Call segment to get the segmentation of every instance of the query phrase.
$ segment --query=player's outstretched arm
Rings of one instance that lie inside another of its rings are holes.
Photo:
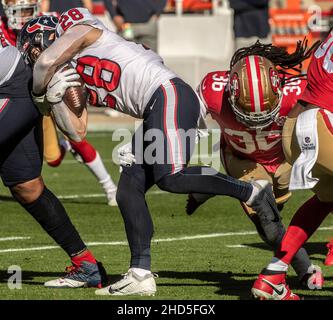
[[[47,85],[59,66],[70,60],[78,53],[98,40],[102,33],[102,30],[97,29],[87,25],[76,25],[69,29],[48,48],[40,55],[34,67],[33,76],[33,91],[34,95],[39,96],[45,94]]]

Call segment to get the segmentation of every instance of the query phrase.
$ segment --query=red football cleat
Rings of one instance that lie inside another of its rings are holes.
[[[297,295],[292,293],[285,281],[285,273],[280,273],[278,274],[268,275],[260,274],[254,284],[251,290],[252,294],[255,299],[264,300],[301,300]]]
[[[326,245],[328,249],[328,254],[327,252],[326,258],[324,264],[327,266],[333,266],[333,241],[330,242]]]

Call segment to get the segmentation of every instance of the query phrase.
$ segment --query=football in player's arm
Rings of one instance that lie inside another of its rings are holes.
[[[145,198],[146,191],[155,184],[164,191],[187,194],[191,192],[227,195],[246,203],[254,209],[263,220],[266,215],[278,220],[279,212],[276,207],[271,188],[265,184],[244,182],[218,172],[211,168],[207,168],[212,174],[202,174],[203,167],[187,167],[193,149],[191,145],[194,141],[200,113],[199,99],[191,87],[165,66],[161,57],[154,52],[138,44],[127,41],[108,29],[84,8],[74,8],[62,14],[57,27],[57,38],[52,45],[43,52],[35,64],[33,91],[35,96],[47,101],[47,94],[53,88],[46,88],[59,66],[71,59],[75,63],[77,71],[84,81],[90,96],[90,105],[109,107],[145,121],[142,136],[139,129],[132,138],[135,142],[137,137],[142,142],[147,130],[158,130],[162,138],[163,157],[161,162],[157,159],[150,165],[145,157],[142,163],[136,163],[129,167],[123,167],[117,194],[117,201],[123,217],[131,254],[130,269],[121,280],[102,290],[95,291],[100,295],[156,294],[156,286],[154,277],[150,270],[151,266],[150,245],[153,232],[153,224]],[[190,135],[190,139],[181,139],[180,135],[183,130]],[[30,43],[21,43],[23,52],[29,48]],[[136,158],[140,156],[138,148],[134,148],[133,153]],[[151,144],[145,141],[146,150]],[[65,87],[67,81],[63,80]]]

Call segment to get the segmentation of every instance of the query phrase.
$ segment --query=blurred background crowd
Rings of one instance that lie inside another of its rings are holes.
[[[263,42],[285,47],[290,51],[294,50],[297,41],[302,39],[306,36],[311,43],[324,37],[333,25],[333,0],[163,0],[105,0],[101,1],[85,0],[41,0],[41,11],[46,12],[62,12],[74,7],[85,6],[111,29],[129,40],[144,44],[160,54],[167,65],[177,72],[180,76],[195,88],[203,76],[209,71],[228,69],[230,59],[235,49],[253,44],[258,38]],[[107,114],[117,117],[121,116],[116,112],[108,109]]]

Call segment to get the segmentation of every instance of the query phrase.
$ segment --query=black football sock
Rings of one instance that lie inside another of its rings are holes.
[[[230,196],[239,200],[245,202],[250,198],[253,188],[251,184],[246,182],[240,181],[236,179],[218,172],[212,168],[206,167],[194,167],[188,167],[175,174],[165,176],[156,183],[163,190],[175,193],[197,193],[217,195],[225,195]]]
[[[80,236],[68,217],[65,209],[57,197],[45,187],[39,198],[35,201],[29,204],[21,204],[35,219],[41,226],[55,241],[58,245],[62,247],[67,254],[72,257],[85,250],[86,247]]]

